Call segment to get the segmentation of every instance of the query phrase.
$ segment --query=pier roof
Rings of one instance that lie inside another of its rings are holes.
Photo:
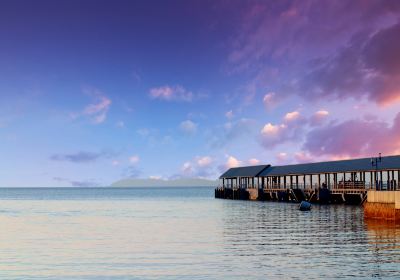
[[[269,167],[271,166],[269,165],[259,165],[255,166],[239,167],[231,168],[221,175],[220,178],[227,178],[246,177],[256,177],[260,175],[263,171]]]
[[[297,164],[293,165],[277,166],[271,166],[270,168],[263,170],[259,176],[272,176],[295,175],[309,174],[332,173],[350,172],[365,171],[373,171],[377,168],[371,164],[371,158],[360,158],[362,159],[357,159],[334,161],[313,163]],[[382,161],[378,165],[377,170],[400,170],[400,155],[396,156],[390,156],[382,157]]]

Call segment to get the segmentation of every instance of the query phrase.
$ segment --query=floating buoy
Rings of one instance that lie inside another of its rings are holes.
[[[299,206],[299,210],[302,211],[310,211],[311,209],[311,203],[310,203],[306,201],[302,201]]]

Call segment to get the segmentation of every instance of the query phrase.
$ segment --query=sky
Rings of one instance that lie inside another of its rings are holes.
[[[75,0],[43,1],[1,0],[0,5],[0,187],[80,187],[107,186],[123,178],[154,178],[169,179],[197,177],[215,179],[227,168],[246,165],[265,164],[278,165],[318,161],[400,154],[400,1],[346,0],[340,1],[224,1],[172,1]]]

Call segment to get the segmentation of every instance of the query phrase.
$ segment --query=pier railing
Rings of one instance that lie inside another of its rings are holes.
[[[372,183],[360,181],[342,181],[335,184],[328,184],[324,183],[320,185],[318,183],[312,184],[305,184],[301,183],[297,184],[281,184],[275,183],[267,185],[256,184],[252,185],[248,184],[234,185],[221,185],[217,188],[245,189],[263,189],[267,191],[278,191],[290,189],[302,189],[306,191],[312,191],[317,190],[321,187],[325,187],[334,192],[344,192],[342,191],[351,192],[359,192],[369,190],[400,190],[399,186],[395,184],[391,184],[387,182],[382,182]]]

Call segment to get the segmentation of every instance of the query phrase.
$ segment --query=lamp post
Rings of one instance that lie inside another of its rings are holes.
[[[379,185],[379,189],[378,188],[378,164],[382,162],[381,153],[379,153],[379,157],[377,157],[371,158],[371,164],[374,168],[375,166],[375,181],[376,185],[375,186],[376,190],[379,190],[380,190],[380,183]]]

